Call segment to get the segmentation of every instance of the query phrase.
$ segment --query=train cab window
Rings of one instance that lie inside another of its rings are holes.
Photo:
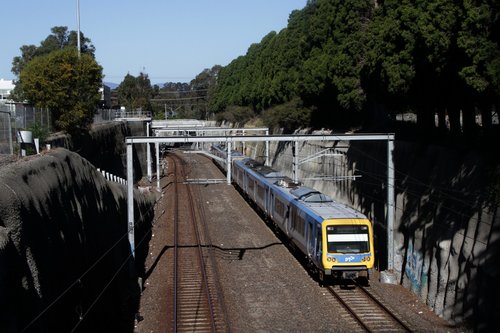
[[[332,226],[327,226],[327,243],[328,252],[333,253],[364,253],[369,252],[369,234],[368,226],[364,225],[336,225]]]

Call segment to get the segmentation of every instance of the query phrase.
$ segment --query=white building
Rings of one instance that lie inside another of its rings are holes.
[[[9,98],[11,92],[15,87],[13,80],[8,80],[0,79],[0,103],[5,103]]]

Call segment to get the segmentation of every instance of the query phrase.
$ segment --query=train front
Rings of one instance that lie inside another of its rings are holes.
[[[369,270],[373,269],[374,263],[373,231],[371,223],[368,219],[333,219],[323,222],[323,233],[323,255],[322,262],[326,275],[331,275],[338,278],[348,279],[352,279],[363,276],[369,279]]]

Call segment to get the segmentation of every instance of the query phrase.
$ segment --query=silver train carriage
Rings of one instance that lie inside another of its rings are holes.
[[[362,276],[369,280],[369,273],[374,265],[374,249],[372,224],[365,215],[354,209],[338,202],[326,195],[314,189],[293,182],[290,178],[275,170],[244,156],[237,152],[231,152],[232,158],[232,181],[238,185],[243,193],[257,206],[270,221],[276,225],[293,246],[306,256],[308,265],[316,273],[322,282],[328,276],[346,279],[356,278]],[[222,159],[226,158],[227,150],[222,146],[212,146],[212,153]],[[226,163],[219,159],[217,164],[227,171]]]

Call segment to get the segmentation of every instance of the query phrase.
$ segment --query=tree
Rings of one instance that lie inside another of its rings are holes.
[[[154,90],[147,74],[141,72],[137,77],[127,74],[124,79],[117,88],[117,92],[118,102],[123,106],[130,110],[152,110],[151,103],[151,99],[154,95]]]
[[[14,57],[12,63],[12,71],[18,78],[25,65],[35,57],[45,55],[57,50],[67,47],[77,47],[77,31],[68,31],[68,28],[64,26],[56,26],[50,29],[52,33],[43,40],[38,47],[34,45],[24,45],[20,47],[21,52],[21,56]],[[81,53],[93,55],[91,56],[94,57],[95,48],[91,43],[90,39],[86,38],[82,32],[80,32],[81,47]]]
[[[205,69],[193,79],[190,83],[190,94],[184,96],[187,97],[191,97],[192,108],[197,119],[207,119],[208,117],[207,110],[208,100],[213,93],[215,88],[217,78],[219,74],[220,70],[222,66],[218,65],[214,65],[211,69]]]
[[[303,53],[308,54],[300,72],[301,74],[300,95],[307,105],[318,107],[315,117],[315,123],[332,125],[341,123],[348,125],[353,120],[359,122],[359,114],[365,106],[365,93],[361,85],[360,74],[365,58],[366,32],[371,15],[373,5],[371,0],[350,0],[342,1],[318,0],[309,2],[308,28],[305,33],[306,42],[303,46]]]
[[[64,48],[42,56],[38,56],[34,58],[25,65],[19,76],[19,82],[25,98],[36,107],[51,109],[53,123],[57,129],[73,132],[78,129],[85,129],[91,124],[95,110],[100,98],[99,89],[102,84],[102,68],[90,54],[85,53],[80,56],[75,48]]]
[[[471,96],[480,112],[481,112],[483,129],[487,131],[491,129],[492,121],[492,109],[494,104],[497,103],[496,108],[500,107],[500,66],[500,5],[498,1],[488,0],[463,0],[464,19],[461,22],[460,30],[458,34],[457,44],[458,48],[462,49],[466,56],[463,66],[459,70],[458,75],[463,81],[470,92]],[[474,121],[474,110],[470,110],[472,115],[466,118],[470,121],[464,122],[464,127]]]
[[[371,98],[379,101],[390,101],[394,110],[410,109],[417,113],[418,128],[427,134],[435,127],[434,114],[439,114],[440,125],[444,125],[445,113],[449,116],[451,131],[457,133],[461,132],[474,133],[476,129],[475,120],[475,109],[481,106],[488,109],[483,118],[489,123],[492,106],[499,96],[498,84],[500,75],[500,52],[498,39],[499,17],[499,2],[488,0],[466,0],[455,2],[444,0],[415,1],[405,0],[386,0],[378,9],[369,30],[369,50],[365,70],[365,82]],[[461,110],[463,118],[463,129],[460,124]]]
[[[289,18],[288,26],[277,33],[273,31],[266,35],[260,42],[250,46],[245,56],[238,57],[220,71],[215,90],[210,102],[211,109],[216,112],[223,112],[228,106],[250,106],[258,114],[267,109],[293,100],[298,96],[304,101],[308,111],[315,110],[310,119],[323,126],[333,119],[337,125],[340,120],[359,119],[358,115],[365,105],[365,94],[361,85],[360,74],[364,62],[365,48],[365,31],[372,13],[373,4],[371,0],[355,1],[310,0],[302,11],[293,11]],[[283,123],[291,124],[285,113],[281,112]],[[286,105],[300,105],[295,102]]]

